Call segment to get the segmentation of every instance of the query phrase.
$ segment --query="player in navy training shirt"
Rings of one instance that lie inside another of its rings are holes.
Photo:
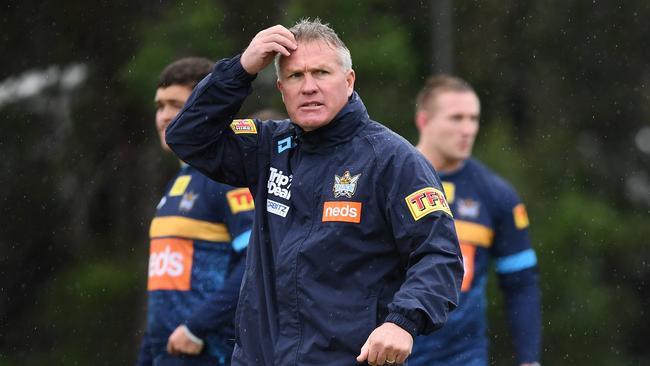
[[[483,366],[488,364],[488,348],[486,310],[486,284],[490,262],[494,263],[500,286],[504,294],[507,313],[518,365],[536,365],[539,360],[541,337],[540,300],[535,250],[531,247],[527,229],[529,224],[525,207],[510,184],[476,160],[471,157],[472,147],[479,128],[480,102],[471,85],[456,77],[441,75],[430,78],[417,97],[416,122],[420,137],[417,147],[427,158],[439,173],[453,214],[464,261],[465,271],[458,310],[450,314],[449,322],[441,329],[428,336],[421,336],[416,339],[409,365],[422,366],[447,365]]]
[[[236,188],[210,180],[188,164],[181,163],[180,170],[167,186],[150,227],[150,252],[149,267],[147,325],[137,365],[229,365],[234,343],[234,315],[245,265],[245,250],[248,244],[253,217],[253,200],[248,188]],[[156,124],[163,150],[170,151],[164,139],[165,129],[183,106],[195,85],[212,70],[213,62],[203,58],[185,58],[172,63],[162,72],[155,97],[156,109]]]

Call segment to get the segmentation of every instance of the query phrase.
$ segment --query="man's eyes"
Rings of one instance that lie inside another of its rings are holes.
[[[316,70],[310,73],[313,75],[318,77],[323,76],[330,74],[331,73],[327,70]],[[289,74],[288,77],[290,79],[295,79],[303,77],[304,74],[302,73],[291,73],[293,74]]]
[[[180,102],[171,102],[167,103],[157,103],[154,105],[157,112],[158,111],[163,110],[166,106],[177,109],[181,109],[184,105],[184,103]]]

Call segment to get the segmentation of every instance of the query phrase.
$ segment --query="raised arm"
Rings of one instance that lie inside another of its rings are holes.
[[[222,60],[216,63],[212,73],[199,83],[179,114],[166,130],[166,141],[177,156],[213,179],[236,186],[250,186],[256,177],[257,161],[257,152],[259,145],[259,122],[251,120],[233,120],[238,113],[242,104],[251,91],[251,84],[258,72],[270,64],[277,53],[287,55],[297,47],[291,33],[283,26],[274,26],[258,33],[241,56]]]

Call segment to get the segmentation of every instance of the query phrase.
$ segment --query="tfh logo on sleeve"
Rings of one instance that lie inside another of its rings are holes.
[[[443,193],[438,189],[431,187],[427,187],[414,192],[405,198],[405,201],[413,217],[416,221],[430,213],[438,211],[442,211],[451,217],[453,217],[448,204]]]

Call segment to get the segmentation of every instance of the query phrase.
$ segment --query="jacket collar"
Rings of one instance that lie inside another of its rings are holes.
[[[331,122],[324,126],[312,131],[306,132],[292,122],[297,143],[304,150],[310,152],[322,151],[326,149],[349,141],[363,128],[369,123],[369,117],[366,108],[357,93],[353,92],[347,103]]]

